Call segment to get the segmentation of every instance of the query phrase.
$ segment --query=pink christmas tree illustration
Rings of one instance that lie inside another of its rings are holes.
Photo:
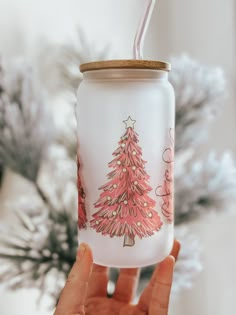
[[[162,200],[161,205],[162,213],[167,220],[168,223],[172,223],[174,218],[174,204],[173,200],[174,180],[174,171],[173,173],[174,167],[174,142],[173,129],[170,129],[170,135],[169,133],[170,141],[170,147],[166,149],[163,153],[163,160],[165,164],[166,162],[166,167],[164,175],[164,180],[163,185],[157,187],[156,191],[156,195],[160,197],[161,197]]]
[[[80,173],[79,171],[80,167],[79,159],[77,159],[77,178],[78,196],[78,223],[79,229],[83,229],[86,228],[87,218],[86,214],[85,201],[85,193],[81,182]]]
[[[108,165],[113,169],[107,176],[109,181],[98,189],[102,191],[98,200],[95,204],[95,208],[101,209],[94,214],[90,226],[103,235],[108,235],[111,237],[124,237],[124,241],[123,246],[134,246],[136,235],[140,238],[151,236],[161,228],[162,224],[160,217],[155,209],[156,202],[149,195],[152,188],[148,183],[150,176],[146,173],[145,166],[145,162],[142,158],[142,150],[139,144],[138,135],[134,129],[135,120],[132,120],[130,116],[125,122],[126,130],[119,142],[119,146],[113,153],[114,159]]]

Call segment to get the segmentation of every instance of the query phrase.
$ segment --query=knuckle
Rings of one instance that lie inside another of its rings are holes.
[[[85,311],[84,306],[78,306],[76,311],[71,313],[71,314],[68,315],[85,315]]]
[[[66,284],[70,284],[75,282],[78,278],[76,274],[73,273],[69,274],[69,275],[66,281]]]
[[[167,301],[163,301],[157,296],[153,296],[152,301],[154,305],[159,306],[157,307],[164,310],[168,309],[169,303],[168,299]]]

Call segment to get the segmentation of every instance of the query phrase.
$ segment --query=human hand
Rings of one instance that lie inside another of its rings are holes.
[[[137,315],[167,315],[175,261],[177,259],[180,248],[180,243],[175,240],[171,254],[165,260],[158,264],[148,285],[143,292],[137,305],[132,305],[131,303],[135,295],[138,283],[139,273],[139,269],[121,269],[114,294],[111,299],[107,297],[108,272],[108,268],[93,264],[92,252],[86,244],[81,244],[77,256],[76,261],[70,273],[66,284],[63,290],[54,315]]]

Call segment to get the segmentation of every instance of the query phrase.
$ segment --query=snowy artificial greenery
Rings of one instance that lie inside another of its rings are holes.
[[[39,288],[42,294],[47,294],[57,299],[60,291],[64,283],[65,278],[74,262],[78,242],[77,239],[77,227],[74,216],[68,211],[56,211],[52,210],[46,211],[44,206],[35,204],[34,210],[28,208],[28,212],[17,209],[15,213],[18,219],[17,230],[14,225],[0,225],[0,259],[2,263],[0,270],[0,282],[13,290],[18,289],[23,287],[28,288]],[[53,282],[53,286],[48,286],[49,281]]]
[[[53,94],[72,92],[73,95],[75,95],[82,78],[79,68],[81,64],[95,60],[98,61],[109,59],[110,53],[110,49],[108,45],[102,48],[94,49],[94,44],[86,38],[84,32],[80,31],[77,34],[77,40],[75,41],[60,45],[53,45],[46,42],[39,47],[39,52],[36,57],[35,66],[37,70],[39,79],[43,82],[46,88]]]
[[[0,162],[29,181],[35,188],[35,195],[30,195],[26,192],[15,205],[9,199],[8,204],[15,212],[18,220],[11,223],[2,223],[0,227],[0,282],[12,289],[27,287],[38,287],[41,291],[50,295],[56,300],[74,260],[77,247],[77,236],[76,153],[76,134],[73,128],[68,128],[67,121],[61,131],[55,128],[50,114],[57,120],[58,111],[48,110],[50,101],[41,93],[45,89],[60,98],[62,91],[75,97],[75,93],[81,79],[78,69],[80,63],[97,59],[107,59],[106,50],[101,53],[91,48],[91,44],[87,44],[84,37],[80,35],[78,44],[59,46],[47,46],[40,56],[35,73],[23,62],[4,65],[0,64]],[[208,133],[209,123],[223,107],[225,96],[225,81],[221,70],[213,67],[204,66],[188,57],[183,56],[171,59],[173,70],[170,76],[176,95],[176,146],[175,209],[176,236],[182,243],[182,249],[176,268],[174,291],[191,286],[193,277],[201,270],[200,253],[200,246],[196,236],[189,236],[187,225],[210,211],[216,213],[233,207],[236,200],[236,171],[234,162],[229,153],[217,158],[213,153],[204,161],[194,156],[194,147],[205,140]],[[140,288],[148,281],[153,268],[142,269]],[[72,109],[68,120],[74,121],[74,109]],[[54,292],[47,291],[52,281]],[[70,99],[67,104],[73,108],[74,104]],[[65,139],[70,138],[69,146]],[[71,134],[65,134],[71,129]],[[204,129],[204,134],[198,135]],[[19,201],[23,198],[24,202]]]
[[[222,110],[226,97],[226,84],[222,68],[203,65],[187,56],[188,55],[183,55],[183,56],[172,58],[171,62],[173,69],[170,73],[169,79],[175,91],[176,101],[176,152],[187,149],[189,146],[193,147],[206,140],[208,133],[207,124]]]
[[[199,218],[205,212],[209,213],[226,211],[231,212],[234,207],[234,204],[236,192],[236,168],[232,157],[229,153],[225,153],[219,160],[214,153],[210,153],[207,160],[199,161],[194,161],[188,168],[184,167],[177,172],[175,180],[176,189],[175,200],[175,221],[177,225]],[[181,175],[185,173],[185,177]],[[233,203],[231,198],[233,198]]]
[[[17,61],[8,66],[8,71],[0,64],[0,154],[0,160],[6,166],[30,180],[35,181],[37,177],[42,160],[46,149],[51,138],[51,130],[46,127],[49,123],[49,116],[47,115],[42,93],[34,80],[32,70],[23,62]]]

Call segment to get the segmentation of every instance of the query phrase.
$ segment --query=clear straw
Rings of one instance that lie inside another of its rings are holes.
[[[147,31],[153,11],[154,7],[156,3],[156,0],[146,0],[147,4],[146,5],[144,14],[142,17],[138,27],[134,42],[133,53],[134,60],[135,59],[143,59],[143,49],[145,36]]]

